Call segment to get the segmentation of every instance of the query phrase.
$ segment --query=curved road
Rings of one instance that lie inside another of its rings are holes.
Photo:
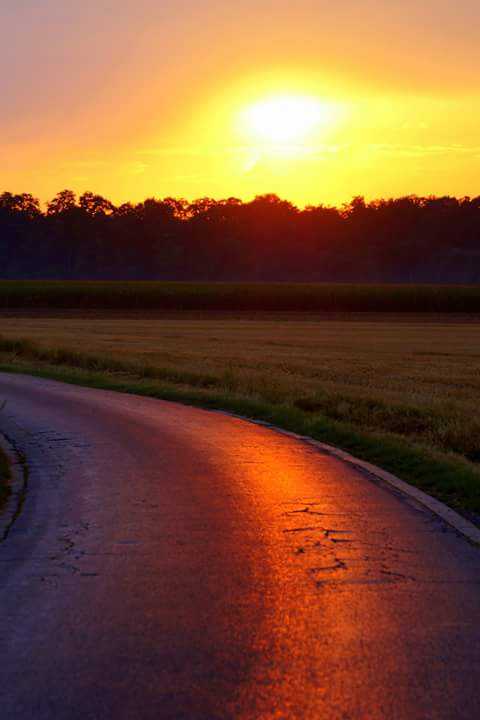
[[[474,720],[480,716],[480,552],[426,511],[377,484],[349,466],[301,442],[229,416],[138,397],[74,387],[48,381],[0,374],[1,428],[29,461],[28,494],[21,513],[0,549],[0,716],[6,720],[255,720],[259,719],[380,720]]]

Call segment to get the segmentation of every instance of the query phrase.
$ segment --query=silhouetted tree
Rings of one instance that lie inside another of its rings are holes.
[[[47,215],[58,215],[71,210],[77,207],[76,194],[70,190],[63,190],[56,195],[47,205]]]
[[[203,197],[190,202],[180,198],[149,198],[139,203],[125,203],[117,207],[107,199],[91,192],[84,192],[78,200],[74,192],[66,189],[56,195],[42,212],[39,201],[28,193],[3,192],[0,196],[0,278],[77,278],[213,280],[273,280],[383,282],[480,282],[480,197],[422,197],[410,196],[368,202],[360,195],[341,207],[309,206],[302,210],[273,194],[262,195],[247,203],[233,197],[219,200]]]
[[[79,198],[79,207],[83,209],[87,214],[93,217],[98,216],[103,216],[111,214],[115,208],[113,204],[108,200],[99,195],[90,192],[86,192]]]
[[[30,194],[26,193],[18,194],[13,194],[5,191],[0,197],[0,210],[20,214],[24,217],[31,220],[40,217],[41,211],[39,200],[35,198]]]

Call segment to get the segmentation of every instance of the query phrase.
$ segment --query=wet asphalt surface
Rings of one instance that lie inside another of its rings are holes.
[[[0,428],[28,461],[28,486],[21,513],[0,545],[0,716],[2,720],[217,720],[224,719],[419,720],[474,720],[480,717],[480,552],[424,509],[378,485],[358,471],[304,443],[232,417],[150,399],[74,387],[43,380],[0,374]]]

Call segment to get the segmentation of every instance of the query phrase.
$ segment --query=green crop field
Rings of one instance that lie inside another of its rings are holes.
[[[394,285],[307,284],[283,283],[208,283],[154,282],[0,281],[0,310],[21,308],[99,310],[115,309],[130,310],[182,310],[318,312],[427,312],[480,313],[480,286]]]
[[[224,313],[163,312],[63,314],[23,312],[0,316],[0,358],[5,368],[39,373],[83,383],[129,390],[231,410],[273,421],[349,449],[392,470],[461,508],[480,513],[480,324],[473,316],[388,314],[336,318],[328,315],[267,313],[259,316],[237,312]]]

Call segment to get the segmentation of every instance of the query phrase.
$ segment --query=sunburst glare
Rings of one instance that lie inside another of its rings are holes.
[[[270,97],[243,107],[240,113],[240,121],[243,133],[253,142],[283,148],[306,143],[312,140],[318,133],[322,129],[334,122],[336,113],[332,104],[315,98],[289,95]]]

